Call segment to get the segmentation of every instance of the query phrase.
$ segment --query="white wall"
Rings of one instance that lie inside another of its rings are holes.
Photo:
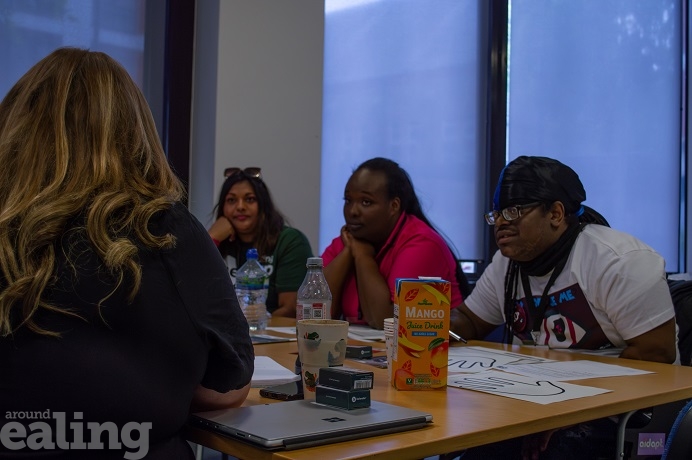
[[[223,180],[222,173],[226,166],[259,166],[276,204],[293,225],[305,233],[311,243],[314,253],[318,252],[324,12],[324,0],[279,1],[275,0],[203,0],[197,2],[189,201],[192,213],[205,225],[210,225],[213,207]]]

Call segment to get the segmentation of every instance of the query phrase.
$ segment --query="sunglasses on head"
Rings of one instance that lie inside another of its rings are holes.
[[[243,173],[250,177],[261,179],[261,168],[257,167],[248,167],[243,169],[238,167],[229,167],[224,170],[224,177],[227,178],[236,174]]]

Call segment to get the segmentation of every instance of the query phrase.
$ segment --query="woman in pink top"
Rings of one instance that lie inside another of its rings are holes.
[[[451,308],[461,305],[463,295],[468,293],[468,283],[456,260],[455,254],[423,213],[409,176],[396,162],[385,158],[373,158],[362,163],[352,174],[345,187],[343,212],[346,223],[342,228],[340,236],[334,239],[322,255],[325,266],[325,275],[332,293],[332,318],[342,318],[357,324],[366,324],[382,330],[385,317],[393,317],[394,289],[396,278],[414,278],[420,276],[436,276],[451,282]]]

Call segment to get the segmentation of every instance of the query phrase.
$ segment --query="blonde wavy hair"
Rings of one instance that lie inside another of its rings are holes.
[[[73,48],[59,48],[37,63],[15,84],[0,104],[0,306],[0,336],[9,336],[22,326],[42,335],[59,336],[56,332],[39,327],[34,315],[42,309],[72,315],[76,313],[52,305],[44,299],[44,291],[55,283],[56,254],[62,236],[71,231],[76,217],[83,218],[82,230],[105,268],[116,280],[114,291],[126,280],[130,281],[128,301],[133,300],[141,284],[141,268],[138,262],[138,246],[156,249],[172,247],[175,243],[173,235],[155,236],[148,229],[149,221],[155,213],[168,208],[183,198],[183,188],[167,163],[150,110],[141,92],[123,67],[106,54]]]

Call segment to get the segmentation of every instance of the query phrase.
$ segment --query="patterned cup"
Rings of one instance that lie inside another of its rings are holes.
[[[298,350],[302,368],[302,376],[305,399],[314,399],[316,386],[319,381],[319,368],[341,366],[344,362],[348,337],[348,322],[340,320],[305,319],[297,321],[297,334]]]

